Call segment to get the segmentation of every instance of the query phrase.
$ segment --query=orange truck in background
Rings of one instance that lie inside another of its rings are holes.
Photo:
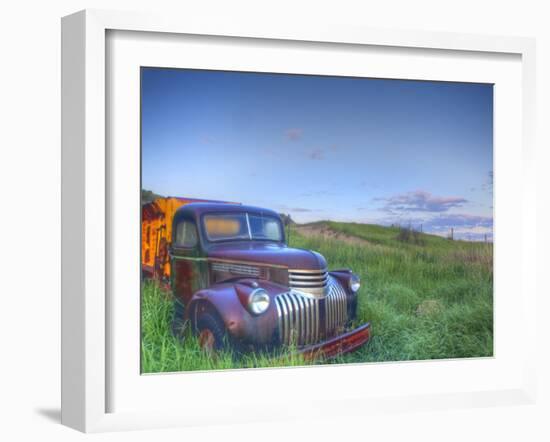
[[[221,201],[217,201],[180,197],[160,197],[151,202],[142,205],[141,226],[142,224],[141,241],[141,252],[142,274],[145,277],[153,278],[168,282],[170,275],[169,248],[172,235],[172,220],[177,209],[184,205],[195,202],[202,202],[223,203]],[[240,203],[223,202],[229,204],[238,204]]]

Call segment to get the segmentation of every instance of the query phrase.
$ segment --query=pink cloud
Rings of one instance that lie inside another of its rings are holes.
[[[308,158],[312,160],[322,160],[324,159],[324,155],[325,153],[323,149],[318,148],[308,151],[307,154]]]
[[[301,139],[303,134],[303,130],[299,128],[290,128],[285,131],[285,138],[290,141],[295,141]]]
[[[445,212],[452,208],[461,207],[469,201],[462,197],[447,196],[449,197],[435,196],[428,192],[420,190],[401,194],[381,199],[386,202],[384,209],[389,212]]]

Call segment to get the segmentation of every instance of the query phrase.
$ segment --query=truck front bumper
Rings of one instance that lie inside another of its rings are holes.
[[[340,355],[354,351],[368,342],[370,338],[370,323],[366,323],[357,328],[328,340],[299,349],[298,353],[302,354],[306,360],[314,360],[320,358],[328,359]]]

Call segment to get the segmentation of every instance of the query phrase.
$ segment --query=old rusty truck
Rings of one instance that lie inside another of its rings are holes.
[[[173,331],[177,334],[183,324],[189,324],[203,349],[214,351],[228,345],[246,351],[261,348],[271,349],[287,346],[309,358],[323,357],[328,358],[357,349],[370,339],[370,323],[356,324],[357,309],[360,280],[350,269],[329,270],[325,258],[315,251],[293,248],[287,245],[284,226],[278,213],[267,209],[235,204],[204,202],[191,202],[182,205],[173,213],[168,240],[166,262],[169,269],[160,275],[169,274],[169,284],[174,297],[174,316]]]

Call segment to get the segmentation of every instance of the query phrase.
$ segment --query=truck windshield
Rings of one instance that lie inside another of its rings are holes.
[[[280,220],[272,216],[268,216],[252,213],[243,212],[239,213],[208,214],[204,216],[204,223],[207,240],[215,242],[221,241],[242,240],[262,240],[279,242],[283,240],[282,226]]]

